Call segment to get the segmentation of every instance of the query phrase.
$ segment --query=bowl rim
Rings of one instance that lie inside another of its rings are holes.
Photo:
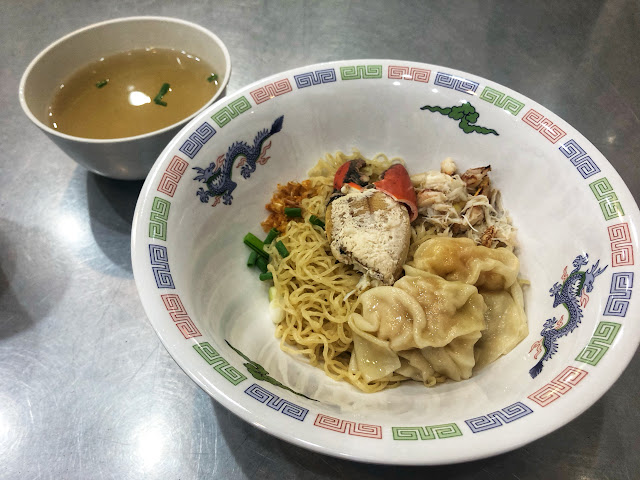
[[[185,125],[199,115],[222,95],[228,84],[232,68],[230,54],[224,42],[214,33],[198,24],[178,18],[159,16],[131,16],[107,20],[91,24],[64,35],[48,45],[33,58],[23,73],[20,81],[18,90],[19,102],[25,115],[37,126],[48,134],[70,141],[87,144],[95,144],[100,145],[122,143],[144,139],[163,134],[181,126]],[[27,104],[25,96],[25,87],[27,79],[37,64],[54,49],[67,40],[85,32],[104,26],[119,23],[138,22],[143,21],[180,24],[201,32],[211,38],[222,50],[226,67],[226,73],[214,95],[208,99],[202,107],[190,115],[172,124],[162,128],[134,136],[102,139],[74,136],[56,130],[41,122],[33,113]]]
[[[374,448],[367,453],[355,453],[340,451],[338,447],[331,447],[316,440],[309,440],[281,429],[270,428],[271,423],[265,421],[254,410],[246,408],[229,396],[217,385],[199,374],[201,368],[194,369],[178,351],[179,360],[171,351],[172,341],[155,327],[161,320],[154,320],[152,301],[143,299],[143,270],[144,256],[136,252],[145,246],[143,210],[147,209],[149,195],[170,158],[169,154],[184,137],[186,133],[208,116],[208,112],[200,115],[183,128],[167,145],[152,167],[141,190],[136,206],[132,223],[131,255],[134,278],[145,314],[167,351],[182,370],[213,399],[254,427],[289,443],[318,453],[359,462],[384,465],[423,466],[449,465],[488,458],[512,451],[538,440],[568,424],[595,404],[608,391],[624,372],[635,355],[640,344],[640,335],[637,335],[635,347],[620,350],[617,364],[600,383],[589,387],[590,394],[577,399],[563,415],[555,415],[535,424],[525,435],[511,434],[509,440],[498,446],[489,446],[489,442],[481,449],[475,450],[465,449],[456,455],[448,454],[442,458],[436,458],[426,453],[410,461],[397,459],[388,456],[381,459]],[[328,66],[338,67],[355,63],[373,63],[413,65],[449,71],[452,75],[468,75],[511,93],[516,94],[538,110],[559,119],[571,129],[574,138],[599,155],[612,168],[611,177],[622,184],[632,201],[624,204],[629,206],[626,216],[632,221],[634,245],[637,245],[637,225],[640,218],[640,210],[623,178],[604,155],[570,123],[530,97],[497,82],[476,74],[441,65],[423,62],[385,58],[352,58],[307,64],[274,73],[248,84],[227,97],[218,105],[210,108],[222,108],[259,85],[301,72]]]

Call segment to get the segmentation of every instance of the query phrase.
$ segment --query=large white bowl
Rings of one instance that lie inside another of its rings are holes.
[[[167,349],[188,375],[219,402],[253,425],[292,443],[327,454],[364,461],[403,464],[440,464],[471,460],[515,449],[561,427],[589,407],[613,384],[633,356],[640,339],[639,307],[632,293],[636,273],[639,210],[621,178],[595,147],[567,123],[535,102],[507,88],[474,75],[439,66],[392,60],[354,60],[307,66],[279,74],[253,84],[200,114],[168,145],[149,174],[137,204],[132,235],[132,267],[145,311]],[[428,389],[413,381],[377,394],[365,394],[280,351],[269,315],[266,287],[245,264],[248,252],[241,239],[248,230],[260,235],[260,221],[266,217],[264,207],[278,182],[305,178],[306,173],[326,152],[349,151],[355,147],[368,157],[380,152],[404,158],[411,174],[437,168],[444,157],[454,157],[460,169],[492,164],[492,180],[499,189],[518,229],[522,275],[532,283],[525,293],[530,335],[512,351],[468,381],[450,382]],[[562,303],[554,308],[550,288],[572,270],[577,255],[589,255],[585,272],[599,261],[600,272],[579,308],[584,316],[573,332],[556,340],[557,352],[543,363],[542,372],[533,379],[529,370],[543,358],[538,346],[546,319],[573,320]],[[211,196],[206,203],[196,169],[223,164],[222,175],[231,175],[227,198]],[[420,109],[424,106],[459,107],[464,101],[472,104],[479,116],[473,124],[495,130],[497,134],[462,131],[460,121],[441,113]],[[241,177],[242,165],[256,165],[248,178]],[[270,373],[252,376],[257,363]],[[263,150],[251,150],[257,139]],[[244,149],[246,158],[233,156]],[[228,172],[223,167],[236,158]]]

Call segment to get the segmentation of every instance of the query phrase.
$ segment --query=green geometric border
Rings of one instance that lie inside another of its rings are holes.
[[[428,440],[452,438],[453,437],[462,436],[462,433],[456,423],[452,423],[448,424],[419,427],[392,427],[393,440]]]
[[[507,96],[502,92],[487,86],[484,89],[479,96],[479,98],[507,111],[516,117],[525,105],[524,103],[517,100],[510,96]]]
[[[167,224],[169,213],[171,203],[167,200],[159,197],[154,197],[151,209],[149,228],[149,238],[155,238],[166,241],[167,229]]]
[[[251,104],[243,95],[212,115],[211,118],[222,128],[239,115],[251,109]]]
[[[356,66],[350,66],[340,67],[340,71],[342,80],[367,79],[378,78],[382,78],[382,65],[358,65]]]
[[[590,189],[598,201],[603,214],[606,220],[610,220],[624,215],[623,209],[610,183],[606,177],[604,177],[589,184]]]
[[[576,360],[595,366],[597,365],[612,344],[621,327],[619,323],[602,321],[598,325],[589,343],[576,358]]]
[[[248,378],[231,365],[222,357],[219,354],[208,342],[204,342],[194,345],[193,347],[208,364],[213,366],[213,369],[234,385],[237,385]]]

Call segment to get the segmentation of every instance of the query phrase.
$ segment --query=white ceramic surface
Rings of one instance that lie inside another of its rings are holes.
[[[353,60],[308,66],[274,75],[242,90],[200,114],[166,147],[148,176],[137,205],[132,232],[132,259],[135,278],[146,313],[168,351],[185,372],[216,400],[257,427],[303,447],[329,454],[364,461],[401,464],[439,464],[473,460],[514,449],[557,429],[587,409],[614,383],[636,351],[640,338],[639,308],[633,296],[639,210],[620,176],[590,142],[552,112],[512,90],[479,77],[439,66],[387,60]],[[267,286],[245,265],[248,252],[241,239],[248,230],[263,236],[259,223],[267,216],[264,208],[278,182],[301,178],[326,152],[349,151],[355,147],[368,157],[380,152],[404,158],[411,174],[438,168],[442,158],[453,157],[461,170],[491,163],[493,184],[499,188],[519,233],[521,274],[532,283],[525,293],[530,335],[512,351],[465,382],[447,382],[430,390],[413,381],[377,394],[363,394],[348,384],[332,381],[321,371],[281,352],[268,313]],[[588,262],[579,270],[585,272],[597,262],[605,271],[596,276],[587,298],[579,298],[582,320],[571,333],[556,339],[557,352],[543,363],[542,372],[533,379],[529,371],[541,360],[540,343],[547,318],[572,320],[563,304],[554,307],[550,289],[572,271],[575,257],[587,254]],[[196,179],[199,169],[221,165],[221,176],[228,162],[235,187],[225,199]],[[467,102],[480,116],[466,115],[473,131],[465,133],[461,119],[448,117],[446,107],[461,107]],[[251,373],[256,368],[234,349],[269,371],[269,378]],[[245,155],[234,158],[239,141],[246,142]],[[245,179],[240,172],[254,163],[256,168]],[[443,107],[440,111],[421,110],[424,105]],[[249,148],[264,138],[258,152]],[[277,382],[309,398],[292,393]]]
[[[93,24],[71,33],[54,42],[37,55],[26,69],[19,86],[20,103],[26,115],[75,161],[97,174],[113,178],[129,180],[144,179],[156,159],[166,145],[186,123],[197,115],[218,98],[223,95],[231,73],[230,57],[226,46],[215,34],[193,23],[173,18],[146,16],[121,18]],[[211,64],[219,76],[220,84],[219,88],[200,110],[179,122],[159,130],[136,136],[114,139],[90,139],[67,135],[49,127],[46,118],[47,111],[53,92],[74,71],[102,57],[137,48],[151,47],[185,50]]]

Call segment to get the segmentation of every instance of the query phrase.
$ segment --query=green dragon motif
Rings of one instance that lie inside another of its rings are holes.
[[[482,127],[477,125],[473,125],[478,119],[480,115],[470,103],[466,102],[460,106],[456,106],[443,108],[444,107],[426,105],[420,108],[422,110],[428,110],[435,113],[439,113],[448,117],[449,118],[459,121],[459,126],[466,134],[476,132],[484,135],[489,134],[499,135],[495,130]]]
[[[316,401],[316,400],[297,392],[273,378],[266,369],[256,362],[251,360],[239,350],[234,347],[226,340],[224,341],[247,362],[243,364],[251,375],[258,380],[265,381],[273,385],[289,391],[299,396],[301,396],[310,400]]]

